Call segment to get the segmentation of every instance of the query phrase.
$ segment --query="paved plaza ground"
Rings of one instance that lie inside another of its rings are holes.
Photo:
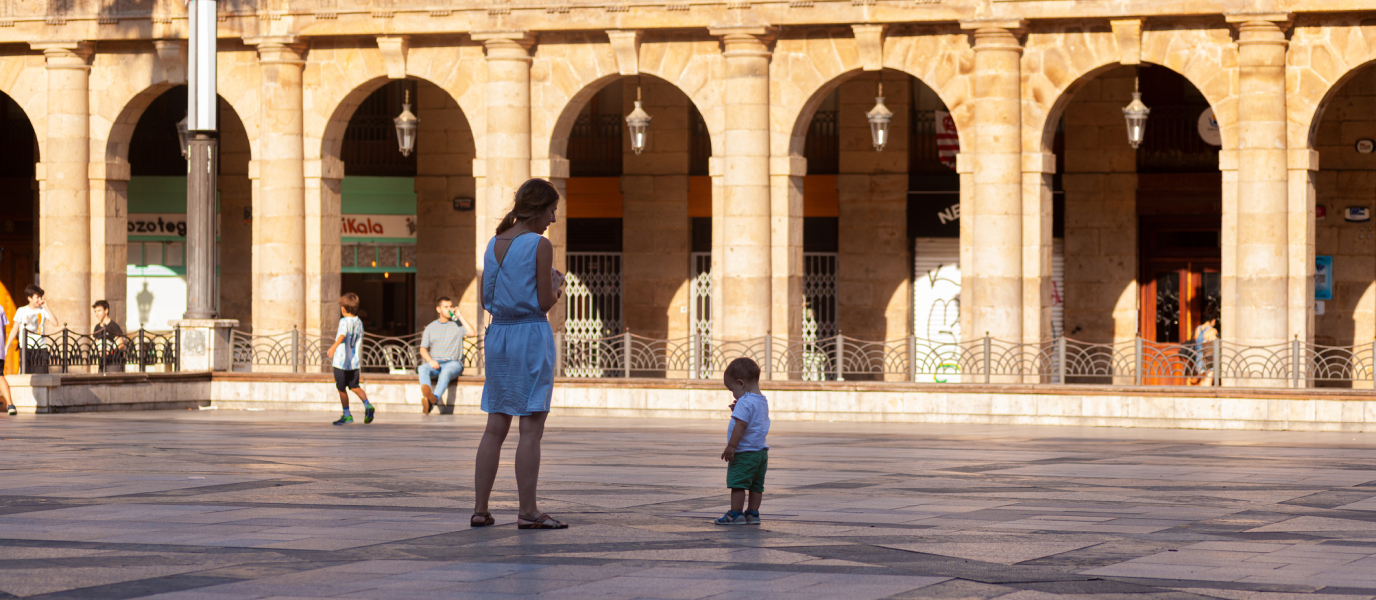
[[[789,598],[995,598],[1034,600],[1068,595],[1139,600],[1202,598],[1261,600],[1373,598],[1376,594],[1376,435],[1081,428],[774,422],[763,526],[721,527],[708,522],[727,508],[723,465],[724,422],[552,418],[545,440],[540,499],[544,510],[573,525],[568,531],[518,531],[515,526],[515,486],[508,451],[494,497],[498,527],[470,530],[472,459],[483,421],[477,417],[380,414],[376,424],[331,427],[329,414],[211,411],[0,417],[0,597],[225,600],[236,598]]]

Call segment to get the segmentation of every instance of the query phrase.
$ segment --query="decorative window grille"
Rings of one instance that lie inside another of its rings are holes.
[[[415,244],[377,244],[359,243],[341,245],[341,270],[393,269],[400,272],[413,272],[417,267],[416,248]]]
[[[805,302],[803,319],[805,330],[809,319],[815,320],[815,339],[826,339],[837,335],[838,322],[837,297],[838,280],[837,271],[837,253],[833,252],[804,254],[804,268],[803,291]]]
[[[835,174],[839,172],[839,156],[840,142],[838,118],[838,112],[834,110],[828,111],[818,110],[811,121],[805,141],[805,155],[809,174]]]
[[[622,253],[569,252],[567,256],[568,271],[566,277],[565,360],[564,375],[571,377],[595,377],[614,376],[607,368],[620,364],[619,340],[603,340],[622,332]]]
[[[695,359],[692,365],[692,378],[706,378],[714,376],[711,372],[711,351],[710,346],[713,334],[713,327],[711,307],[713,294],[713,288],[711,276],[711,254],[706,252],[696,252],[691,254],[691,312],[690,331],[692,348],[692,355]]]

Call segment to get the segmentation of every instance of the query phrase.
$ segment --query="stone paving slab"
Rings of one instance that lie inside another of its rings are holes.
[[[564,532],[517,531],[511,442],[492,498],[497,527],[468,528],[473,454],[484,423],[477,417],[382,414],[372,426],[331,427],[318,413],[168,412],[0,417],[0,598],[222,600],[272,598],[810,599],[953,598],[1020,600],[1103,597],[1137,600],[1376,600],[1376,435],[1044,427],[775,422],[762,526],[726,528],[709,523],[729,505],[719,453],[725,437],[722,422],[552,417],[545,439],[541,507],[573,525]]]

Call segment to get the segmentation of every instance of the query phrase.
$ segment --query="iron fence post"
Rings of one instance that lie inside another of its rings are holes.
[[[174,328],[174,337],[172,350],[174,354],[174,370],[179,373],[181,369],[180,336],[180,325],[176,325]]]
[[[835,373],[837,381],[844,381],[844,337],[838,327],[838,332],[835,339],[834,348]]]
[[[992,341],[987,331],[983,341],[983,358],[982,367],[985,385],[991,383],[991,379]]]
[[[59,360],[62,367],[62,373],[64,374],[68,373],[68,365],[70,361],[70,347],[69,330],[66,323],[64,323],[62,331],[62,352],[61,357]]]
[[[701,334],[695,331],[690,337],[690,355],[689,359],[690,379],[700,379]]]
[[[631,334],[628,328],[623,334],[623,346],[622,350],[624,370],[623,373],[623,378],[631,378]]]
[[[564,376],[564,362],[565,352],[564,333],[562,330],[554,334],[556,355],[555,358],[555,375],[559,377]]]
[[[916,382],[918,377],[917,356],[917,339],[915,335],[910,335],[908,338],[908,346],[907,350],[908,358],[908,374],[910,382]]]
[[[299,331],[294,325],[291,336],[291,349],[293,373],[300,373],[300,358]]]
[[[21,326],[19,347],[18,351],[20,356],[20,374],[28,374],[27,353],[28,344],[27,340],[28,334],[27,329]]]
[[[773,354],[772,352],[773,340],[772,331],[766,334],[764,358],[765,363],[764,368],[764,376],[766,381],[771,380],[773,375]]]
[[[1216,388],[1221,386],[1221,339],[1216,338],[1212,341],[1213,349],[1213,355],[1212,359],[1213,367],[1213,384]]]
[[[1292,388],[1300,388],[1301,370],[1301,343],[1296,334],[1291,344],[1292,380]]]
[[[1067,370],[1066,359],[1067,342],[1066,337],[1062,336],[1057,338],[1057,357],[1058,383],[1064,385],[1068,383],[1067,378],[1068,368]]]
[[[1134,337],[1134,385],[1139,386],[1143,385],[1143,372],[1144,368],[1143,345],[1143,339],[1140,335]]]

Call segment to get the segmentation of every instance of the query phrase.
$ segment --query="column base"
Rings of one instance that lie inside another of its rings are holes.
[[[169,321],[170,325],[178,328],[179,335],[177,339],[180,371],[231,371],[233,354],[232,329],[240,324],[236,319],[182,319]]]

